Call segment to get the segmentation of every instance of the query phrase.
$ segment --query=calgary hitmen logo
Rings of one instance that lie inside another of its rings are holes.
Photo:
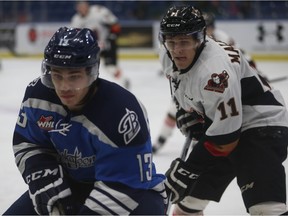
[[[217,92],[223,93],[228,86],[228,82],[229,76],[227,72],[227,71],[224,70],[221,74],[214,73],[211,75],[211,79],[208,80],[207,84],[204,88],[205,90]]]

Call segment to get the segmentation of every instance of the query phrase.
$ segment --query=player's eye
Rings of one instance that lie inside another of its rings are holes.
[[[51,76],[53,80],[55,80],[59,81],[63,79],[63,78],[60,74],[56,73],[53,73],[52,71]]]

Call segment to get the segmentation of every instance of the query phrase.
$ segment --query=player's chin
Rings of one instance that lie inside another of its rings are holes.
[[[78,104],[71,98],[60,98],[61,101],[63,105],[65,105],[69,107],[74,106],[76,104]]]
[[[181,61],[175,60],[174,61],[178,69],[185,69],[191,64],[186,61],[180,60]]]

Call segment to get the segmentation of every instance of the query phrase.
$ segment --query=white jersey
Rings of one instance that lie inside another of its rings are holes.
[[[82,28],[88,28],[92,30],[97,33],[99,45],[101,48],[105,47],[105,42],[109,36],[110,30],[107,26],[112,26],[110,25],[117,23],[118,21],[117,17],[107,8],[103,6],[99,5],[93,5],[89,7],[89,11],[87,15],[87,16],[84,17],[79,14],[78,13],[73,16],[71,20],[71,27]]]
[[[279,91],[271,88],[268,84],[261,81],[255,69],[250,66],[240,51],[222,42],[216,42],[208,37],[205,46],[197,60],[190,70],[184,73],[172,70],[172,62],[163,46],[160,51],[160,57],[163,67],[169,68],[164,70],[172,83],[173,91],[174,95],[182,108],[189,112],[196,111],[204,117],[208,128],[206,132],[206,136],[217,144],[225,144],[234,141],[239,138],[240,132],[244,131],[250,128],[265,126],[288,126],[288,114],[282,97]]]

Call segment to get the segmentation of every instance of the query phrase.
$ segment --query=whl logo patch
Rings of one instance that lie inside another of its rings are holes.
[[[38,125],[41,129],[46,130],[48,131],[53,129],[54,127],[54,123],[53,116],[49,116],[45,117],[44,115],[41,115],[40,119],[37,122]]]

